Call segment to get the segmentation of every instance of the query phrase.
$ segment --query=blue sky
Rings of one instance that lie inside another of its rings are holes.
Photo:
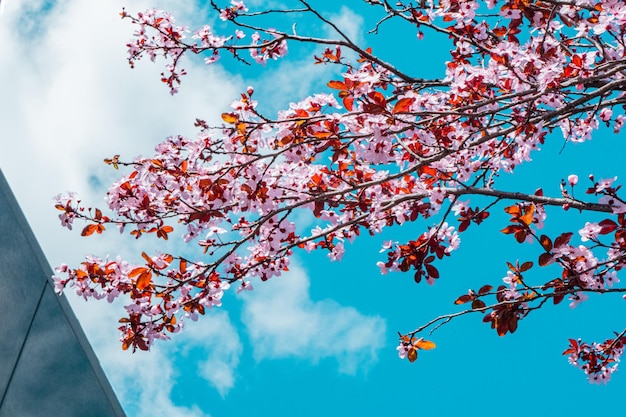
[[[617,297],[595,297],[572,311],[567,305],[548,306],[523,320],[517,333],[500,338],[478,316],[465,316],[443,327],[430,337],[439,347],[423,353],[415,364],[397,359],[397,332],[410,330],[441,314],[456,311],[453,301],[458,295],[489,282],[497,285],[506,272],[505,261],[536,260],[538,247],[517,244],[512,237],[498,233],[508,219],[498,207],[481,227],[472,226],[462,237],[462,249],[438,265],[442,276],[434,286],[416,285],[409,274],[380,275],[375,263],[386,255],[378,253],[382,241],[415,239],[427,224],[417,223],[387,230],[376,238],[364,237],[349,247],[342,263],[329,263],[324,253],[297,254],[291,273],[265,283],[255,283],[255,291],[241,295],[227,294],[222,308],[212,311],[172,341],[157,345],[151,352],[132,355],[120,349],[115,325],[122,306],[70,299],[125,409],[129,416],[310,416],[447,415],[522,416],[530,412],[558,416],[589,413],[615,413],[622,408],[620,400],[626,389],[626,370],[618,371],[607,386],[589,385],[581,371],[570,366],[561,354],[571,337],[600,341],[624,327],[625,302]],[[88,201],[100,204],[107,187],[118,175],[100,161],[116,153],[149,155],[154,145],[170,134],[194,135],[193,120],[198,117],[214,122],[247,85],[253,85],[268,111],[274,111],[321,89],[329,79],[337,78],[332,68],[311,65],[314,49],[294,48],[286,60],[247,68],[227,61],[209,68],[196,61],[186,63],[189,72],[178,95],[172,98],[158,80],[161,67],[142,62],[132,72],[126,63],[124,46],[133,28],[117,16],[123,5],[133,12],[153,5],[173,10],[179,21],[201,24],[207,7],[200,2],[149,1],[145,0],[88,2],[77,0],[39,1],[3,0],[4,9],[0,18],[0,132],[3,147],[0,164],[51,264],[79,263],[84,253],[130,255],[156,248],[156,243],[137,243],[112,234],[87,240],[59,228],[51,197],[66,190],[76,190]],[[590,144],[567,145],[561,154],[562,138],[556,133],[532,163],[501,179],[502,188],[532,192],[541,185],[547,194],[558,195],[560,179],[576,172],[584,185],[586,176],[626,178],[622,157],[615,149],[625,139],[601,130]],[[444,39],[429,37],[419,43],[412,28],[384,25],[379,36],[365,35],[377,18],[358,1],[331,2],[311,1],[359,40],[415,76],[438,77],[450,47]],[[573,212],[548,211],[547,234],[580,229],[589,218]],[[320,30],[304,20],[297,30]],[[556,271],[535,270],[539,280]],[[170,241],[166,251],[182,244]],[[206,20],[218,25],[213,15]]]

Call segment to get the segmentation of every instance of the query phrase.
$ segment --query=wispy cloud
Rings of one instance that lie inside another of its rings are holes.
[[[329,19],[337,28],[353,42],[358,45],[362,44],[364,39],[363,32],[364,28],[363,27],[364,21],[362,16],[356,13],[346,6],[342,6],[338,13],[331,15]],[[330,38],[337,38],[339,35],[331,28],[327,28],[327,36]]]
[[[155,248],[153,244],[122,239],[114,233],[88,240],[59,228],[51,198],[57,193],[69,190],[78,191],[87,204],[102,205],[106,186],[120,174],[103,164],[102,159],[121,152],[128,159],[138,154],[150,155],[155,144],[172,134],[194,135],[193,121],[198,116],[213,123],[245,86],[240,78],[227,73],[219,66],[207,67],[198,62],[186,62],[189,73],[179,94],[171,98],[166,87],[159,85],[160,67],[146,62],[131,71],[126,62],[125,44],[134,28],[117,17],[124,1],[45,0],[26,2],[0,0],[5,8],[0,23],[0,77],[2,81],[0,138],[3,148],[0,154],[0,165],[20,203],[50,263],[78,264],[86,252],[100,255],[138,253]],[[239,360],[243,353],[239,336],[225,311],[213,311],[169,342],[157,343],[151,352],[132,355],[121,351],[116,328],[121,309],[119,305],[87,303],[72,298],[72,304],[128,415],[205,417],[206,413],[190,399],[179,405],[172,397],[172,389],[180,379],[178,360],[195,361],[195,373],[224,397],[236,385]],[[284,357],[336,358],[341,372],[354,373],[374,362],[384,339],[385,322],[380,318],[366,316],[351,307],[342,306],[331,300],[311,301],[308,291],[308,278],[302,269],[295,268],[286,278],[256,285],[257,290],[244,299],[244,313],[257,359]],[[310,76],[316,83],[328,69],[314,68],[314,73],[303,75],[297,62],[278,67],[284,79],[270,81],[286,92],[304,95],[311,84],[296,82]],[[195,22],[203,12],[187,3],[166,2],[181,22]],[[128,6],[138,10],[152,6],[147,0],[135,0]]]
[[[289,273],[256,286],[253,292],[242,295],[244,305],[243,320],[252,341],[255,359],[260,360],[274,358],[302,358],[316,362],[324,358],[335,358],[340,372],[351,374],[367,370],[368,366],[377,361],[377,353],[384,345],[386,323],[381,317],[364,315],[353,307],[343,306],[332,300],[311,300],[309,292],[309,278],[303,269],[294,265]]]
[[[189,322],[181,335],[177,336],[180,354],[183,360],[189,360],[198,361],[197,368],[197,375],[211,383],[223,397],[235,386],[236,378],[235,372],[243,349],[239,337],[226,312],[213,310],[196,323]],[[198,357],[205,358],[199,361]]]
[[[102,205],[106,185],[120,174],[101,163],[104,158],[120,152],[129,160],[137,154],[151,154],[154,146],[168,135],[177,134],[194,135],[193,121],[197,116],[213,122],[210,115],[219,116],[241,89],[241,81],[217,67],[207,67],[200,63],[186,62],[190,73],[179,95],[172,97],[159,82],[160,67],[146,62],[131,71],[126,61],[125,44],[134,28],[118,17],[123,1],[86,2],[81,0],[7,2],[0,23],[0,78],[3,90],[0,95],[1,137],[0,165],[20,203],[50,263],[56,265],[61,263],[78,264],[86,252],[100,255],[137,253],[155,246],[141,241],[142,248],[112,232],[107,236],[89,240],[60,229],[52,202],[52,195],[69,190],[78,191],[87,204]],[[223,395],[233,386],[240,353],[239,338],[226,313],[213,314],[191,331],[168,343],[157,344],[151,352],[132,355],[121,350],[117,332],[117,318],[122,314],[120,306],[70,300],[128,415],[175,416],[206,416],[191,398],[181,406],[172,399],[172,388],[180,377],[175,358],[183,356],[188,349],[197,348],[203,355],[194,358],[199,376]],[[197,15],[198,11],[187,4],[179,12],[180,20]],[[128,7],[138,11],[153,5],[147,1],[133,1]],[[168,8],[178,9],[177,2],[168,2]]]

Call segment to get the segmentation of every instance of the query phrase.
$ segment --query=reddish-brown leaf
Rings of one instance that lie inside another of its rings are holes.
[[[531,269],[533,265],[533,262],[529,261],[528,262],[524,262],[519,269],[519,272],[523,272],[527,271]]]
[[[454,303],[458,305],[466,303],[472,300],[474,298],[468,294],[464,294],[457,298]]]
[[[538,261],[539,266],[545,266],[551,263],[552,258],[552,254],[548,253],[544,253],[540,255]]]
[[[541,235],[539,241],[543,248],[547,251],[549,251],[553,248],[551,239],[547,236],[545,235]]]
[[[505,234],[512,234],[517,233],[523,230],[523,227],[518,225],[510,225],[500,231]]]
[[[614,221],[609,219],[606,219],[602,221],[598,224],[601,226],[600,234],[606,234],[610,233],[614,231],[618,228],[618,225]]]
[[[555,306],[556,305],[560,303],[564,299],[565,295],[564,293],[558,293],[560,294],[556,294],[553,298],[553,302]]]
[[[518,243],[524,243],[528,235],[528,234],[526,230],[522,230],[516,233],[515,232],[515,237]]]
[[[429,276],[436,279],[440,276],[438,271],[436,267],[435,267],[430,264],[425,264],[425,267],[427,272]]]
[[[81,236],[89,236],[91,235],[98,230],[98,224],[92,224],[85,226],[81,233]]]
[[[555,239],[554,243],[554,247],[559,247],[568,244],[573,234],[572,232],[568,232],[562,234]]]
[[[510,320],[508,324],[508,328],[510,333],[514,333],[517,329],[518,325],[518,318],[515,316],[513,316]]]
[[[483,285],[478,292],[479,295],[484,295],[491,291],[493,287],[490,285]]]

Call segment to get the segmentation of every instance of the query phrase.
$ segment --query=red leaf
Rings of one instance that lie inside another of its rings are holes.
[[[600,234],[607,234],[612,232],[618,228],[618,225],[614,221],[609,219],[606,219],[602,221],[598,224],[601,226]]]
[[[468,228],[471,223],[469,220],[463,220],[459,226],[458,230],[459,232],[463,232]]]
[[[425,267],[427,272],[429,276],[435,279],[439,278],[439,273],[437,269],[438,268],[436,268],[430,264],[425,264]]]
[[[553,297],[553,301],[554,305],[556,305],[560,303],[564,298],[565,294],[558,294]]]
[[[483,308],[486,306],[484,302],[483,301],[479,299],[475,299],[472,303],[471,307],[473,308],[471,309],[478,309]]]

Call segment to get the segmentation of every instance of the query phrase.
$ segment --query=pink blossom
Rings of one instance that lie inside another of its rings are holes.
[[[604,179],[600,180],[595,187],[595,191],[598,193],[610,188],[613,183],[613,182],[617,180],[617,175],[616,177]]]
[[[407,358],[409,350],[410,350],[410,346],[409,344],[402,341],[399,344],[396,349],[398,351],[398,355],[400,359],[404,359]]]
[[[513,9],[509,7],[503,7],[499,14],[505,18],[513,20],[518,19],[520,19],[521,15],[521,11],[517,9]]]
[[[586,222],[585,227],[579,230],[579,233],[583,242],[588,240],[597,241],[598,236],[602,228],[598,223],[594,223]]]
[[[568,298],[571,302],[569,305],[570,308],[574,308],[578,306],[581,303],[587,300],[588,298],[587,294],[580,292],[579,294],[578,292],[573,294]]]
[[[600,112],[600,119],[606,122],[609,122],[612,116],[613,112],[614,111],[610,108],[603,108]]]

